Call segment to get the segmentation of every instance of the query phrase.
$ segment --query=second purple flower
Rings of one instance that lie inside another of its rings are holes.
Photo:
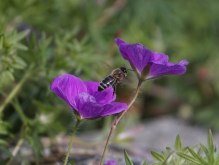
[[[180,75],[186,72],[186,66],[188,65],[188,61],[187,60],[183,60],[178,63],[174,63],[168,62],[168,56],[162,53],[154,52],[153,52],[140,43],[132,44],[128,44],[122,40],[118,38],[115,41],[119,48],[120,52],[125,60],[129,61],[130,64],[134,70],[137,74],[139,79],[143,80],[152,79],[162,76],[167,75]]]

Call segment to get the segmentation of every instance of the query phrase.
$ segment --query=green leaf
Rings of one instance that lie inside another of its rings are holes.
[[[170,153],[169,154],[166,158],[164,162],[163,161],[162,165],[167,165],[167,163],[175,159],[173,159],[173,158],[175,154],[175,151],[173,151]]]
[[[6,127],[0,127],[0,134],[3,135],[7,135],[8,133],[8,131]]]
[[[217,165],[219,164],[219,155],[217,155],[215,159],[215,160],[214,164]]]
[[[26,35],[31,31],[28,29],[26,30],[21,32],[15,35],[13,35],[11,39],[12,39],[13,43],[14,43],[24,38],[25,36],[26,38]]]
[[[215,150],[213,139],[211,130],[209,130],[208,135],[208,147],[209,155],[210,163],[213,163],[214,161],[214,148]]]
[[[164,164],[158,163],[154,163],[151,165],[162,165]]]
[[[214,152],[214,144],[211,130],[209,130],[208,135],[208,144],[209,150],[210,152]]]
[[[14,81],[14,77],[11,71],[6,71],[8,70],[4,71],[4,76],[11,79],[13,81]]]
[[[170,154],[172,151],[173,150],[169,147],[166,147],[166,149]]]
[[[27,50],[28,48],[28,47],[20,43],[17,43],[13,46],[15,46],[15,48],[22,50]]]
[[[203,159],[190,148],[188,148],[189,151],[193,157],[203,165],[210,165],[205,161],[203,160],[205,159]]]
[[[178,134],[176,138],[174,147],[176,151],[181,151],[182,144],[181,143],[180,135]]]
[[[154,151],[151,151],[151,153],[154,158],[155,159],[161,162],[165,162],[163,161],[165,160],[163,156]]]
[[[208,148],[207,150],[207,146],[206,148],[205,145],[201,143],[200,144],[201,147],[205,153],[205,155],[208,155],[209,153]]]
[[[1,24],[0,29],[0,34],[1,36],[4,32],[7,25],[7,19],[5,18],[3,23]],[[1,38],[1,37],[0,36],[0,38]]]
[[[72,160],[69,161],[70,165],[75,165],[74,161]]]
[[[203,145],[205,144],[200,143],[200,145],[204,152],[209,162],[210,162],[209,152],[208,149]]]
[[[213,139],[211,130],[209,130],[208,133],[208,148],[210,152],[214,153],[214,140]]]
[[[0,120],[0,134],[5,135],[9,135],[10,137],[10,133],[9,128],[11,128],[11,124],[7,122],[3,121]],[[0,140],[1,142],[1,138]]]
[[[8,145],[8,142],[4,140],[0,139],[0,145]]]
[[[176,152],[177,154],[178,155],[183,158],[187,160],[187,161],[195,164],[196,165],[200,165],[199,161],[195,160],[192,156],[190,156],[181,152]]]
[[[126,164],[127,165],[133,165],[133,164],[128,155],[126,151],[124,149],[124,156]]]
[[[2,146],[0,146],[0,150],[4,152],[6,154],[11,158],[13,157],[13,156],[9,150]]]
[[[162,150],[162,154],[165,159],[167,156],[165,152],[163,151]]]
[[[200,147],[197,153],[200,157],[202,153],[202,148]]]
[[[12,66],[15,68],[22,69],[26,66],[27,66],[26,62],[18,56],[15,56],[14,59],[16,63]],[[15,65],[16,65],[16,66],[15,67]]]
[[[148,165],[147,161],[145,160],[143,164],[141,165]]]
[[[181,148],[181,152],[185,153],[188,149],[188,145],[186,148],[185,146],[182,150]]]

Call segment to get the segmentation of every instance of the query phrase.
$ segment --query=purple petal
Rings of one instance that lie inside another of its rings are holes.
[[[118,102],[111,102],[113,103],[104,105],[104,110],[102,112],[101,116],[106,116],[119,113],[125,110],[127,110],[128,106],[127,108],[127,104]]]
[[[123,40],[119,39],[115,39],[115,41],[117,44],[119,48],[120,52],[125,60],[128,60],[131,64],[133,66],[138,69],[139,72],[141,72],[148,63],[152,60],[153,56],[153,52],[147,48],[143,45],[139,43],[135,44],[126,44]]]
[[[97,90],[100,83],[98,82],[84,82],[87,87],[87,90],[89,94],[95,97],[97,103],[102,104],[106,104],[110,103],[116,99],[116,94],[113,95],[113,93],[114,89],[111,86],[105,90],[100,92]]]
[[[50,89],[54,92],[65,101],[73,108],[75,108],[75,97],[79,94],[83,92],[87,92],[86,86],[84,84],[82,80],[77,77],[74,76],[69,74],[64,74],[64,75],[56,77],[52,83],[50,87]]]
[[[119,38],[115,38],[115,41],[118,46],[121,44],[126,44],[126,42]]]
[[[163,63],[159,61],[155,62],[151,62],[150,65],[150,72],[146,79],[154,78],[157,77],[167,75],[180,75],[186,72],[186,66],[188,65],[188,61],[184,60],[181,61],[181,62],[174,64],[169,62],[166,64],[161,64]]]
[[[153,56],[153,60],[150,61],[152,62],[162,64],[167,64],[168,62],[169,57],[166,55],[162,53],[154,52]]]
[[[75,98],[76,104],[76,108],[79,113],[81,116],[81,118],[94,118],[107,116],[113,114],[118,113],[126,109],[127,107],[127,105],[123,103],[114,103],[116,102],[109,104],[98,104],[95,99],[96,98],[92,96],[87,93],[84,92],[80,94]]]
[[[127,44],[122,40],[118,38],[116,38],[115,41],[120,50],[120,46],[122,45],[126,46]],[[129,61],[130,60],[127,53],[126,54],[126,50],[125,52],[121,52],[121,49],[120,51],[124,59]]]
[[[186,66],[190,63],[186,60],[183,60],[178,63],[181,65],[182,65]]]
[[[76,108],[80,115],[82,119],[85,118],[91,118],[100,117],[100,112],[102,112],[102,107],[97,102],[96,104],[96,100],[95,97],[92,96],[87,93],[84,93],[84,92],[80,94],[76,97],[75,102],[76,100]]]
[[[116,165],[116,162],[113,160],[111,160],[106,163],[103,165]]]

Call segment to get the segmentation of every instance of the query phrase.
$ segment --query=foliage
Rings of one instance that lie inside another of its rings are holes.
[[[208,144],[207,148],[204,144],[200,143],[201,144],[193,147],[188,147],[182,148],[181,143],[180,137],[179,134],[176,138],[174,149],[176,150],[172,150],[171,148],[167,147],[167,153],[163,151],[161,154],[158,153],[154,151],[151,152],[152,156],[159,162],[152,164],[155,165],[171,165],[175,164],[180,165],[184,164],[203,165],[217,165],[219,162],[219,154],[217,150],[216,152],[216,147],[214,146],[214,142],[212,137],[212,133],[210,129],[208,135]]]
[[[197,145],[193,147],[186,147],[182,148],[182,145],[181,140],[179,135],[178,134],[175,141],[174,150],[169,147],[166,147],[167,152],[162,151],[162,153],[160,154],[154,151],[151,151],[151,153],[154,158],[157,162],[152,164],[153,165],[182,165],[186,164],[191,165],[218,165],[219,161],[219,153],[216,149],[212,136],[212,134],[211,130],[209,130],[208,135],[208,143],[207,148],[204,144],[200,143],[200,145]],[[125,150],[124,152],[124,157],[126,164],[127,165],[133,165],[133,164],[129,156]],[[147,165],[146,160],[143,164],[143,165]]]
[[[0,51],[1,57],[0,55],[1,66],[0,79],[3,80],[10,78],[12,80],[14,80],[14,78],[13,74],[15,69],[24,69],[26,65],[26,64],[23,60],[23,59],[18,56],[17,55],[17,50],[27,50],[27,47],[19,42],[22,39],[29,33],[29,30],[24,31],[20,33],[16,33],[18,32],[14,29],[11,29],[7,31],[6,30],[7,21],[5,20],[1,26],[0,29]],[[1,80],[1,84],[3,83]]]
[[[133,165],[133,164],[130,158],[129,157],[129,156],[125,150],[124,151],[124,157],[126,164],[127,165]],[[142,165],[148,165],[146,161],[144,161]]]
[[[141,100],[146,104],[141,106],[147,109],[147,114],[142,116],[148,116],[161,113],[159,109],[163,112],[173,111],[180,107],[187,107],[194,115],[192,119],[204,123],[214,129],[218,129],[219,123],[217,119],[219,90],[218,77],[218,53],[219,17],[217,17],[219,10],[219,0],[201,1],[198,6],[196,1],[177,1],[169,0],[147,1],[143,0],[133,1],[129,0],[125,1],[100,1],[68,0],[64,1],[54,0],[41,1],[37,0],[9,0],[0,4],[0,131],[0,142],[8,156],[7,161],[13,157],[7,149],[7,141],[13,141],[17,144],[24,139],[30,144],[38,159],[41,155],[42,148],[40,140],[41,136],[53,137],[63,131],[69,131],[72,124],[72,119],[67,105],[49,91],[49,85],[55,77],[64,73],[71,73],[85,80],[101,81],[108,73],[102,66],[103,62],[108,64],[113,68],[125,65],[113,41],[115,37],[121,37],[129,43],[141,42],[154,51],[164,52],[169,55],[172,61],[178,61],[184,58],[190,62],[187,74],[171,79],[164,78],[154,81],[159,86],[163,86],[177,97],[176,103],[161,93],[149,91],[157,85],[150,84],[143,89],[147,101]],[[119,94],[118,99],[128,100],[130,96],[130,86],[126,84]],[[98,124],[94,124],[82,129],[96,128]],[[187,149],[187,153],[193,154]]]

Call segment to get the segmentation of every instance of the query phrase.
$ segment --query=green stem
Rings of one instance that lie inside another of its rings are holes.
[[[20,115],[21,119],[25,126],[27,123],[28,119],[25,115],[18,100],[19,99],[15,98],[14,101],[11,102],[15,109],[18,113]]]
[[[76,131],[81,121],[82,120],[75,119],[77,120],[75,126],[74,130],[71,137],[70,143],[68,147],[68,149],[64,163],[64,165],[67,165],[69,154],[70,156],[70,150],[71,150],[74,139],[74,137],[76,133]]]
[[[139,80],[135,93],[135,94],[128,106],[127,110],[121,112],[117,118],[114,119],[116,120],[114,120],[109,133],[107,139],[104,149],[100,162],[100,165],[103,165],[105,154],[106,156],[106,153],[109,143],[111,137],[113,133],[117,126],[117,125],[121,119],[124,115],[129,109],[133,104],[135,101],[138,95],[142,82],[143,81]]]
[[[9,159],[9,162],[5,165],[10,165],[14,158],[17,154],[24,141],[24,139],[25,138],[21,137],[18,142],[12,153],[13,157]]]
[[[30,65],[30,66],[26,73],[22,79],[11,92],[3,103],[0,107],[0,113],[2,113],[4,109],[7,105],[7,104],[11,102],[11,101],[16,95],[19,91],[27,79],[28,79],[32,72],[33,65]]]

